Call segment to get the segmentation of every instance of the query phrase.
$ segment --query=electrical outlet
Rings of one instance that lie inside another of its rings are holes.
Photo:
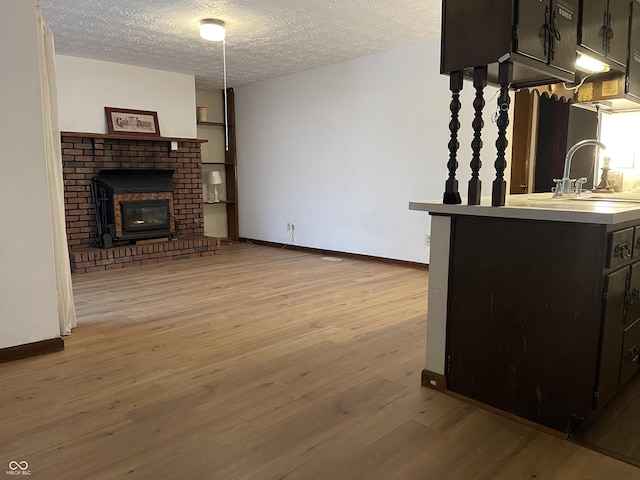
[[[427,234],[426,237],[426,245],[429,246],[431,245],[431,235]]]
[[[292,229],[292,225],[289,221],[287,224],[287,231],[291,231]]]

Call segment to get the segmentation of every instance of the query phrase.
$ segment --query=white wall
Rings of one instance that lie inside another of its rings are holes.
[[[617,174],[622,176],[622,191],[632,190],[640,193],[640,147],[636,135],[640,128],[640,112],[624,112],[626,113],[601,114],[601,126],[600,139],[607,147],[606,151],[600,150],[600,158],[595,180],[600,181],[602,173],[601,168],[603,164],[604,157],[610,157],[610,176],[609,180]]]
[[[59,93],[58,98],[60,109],[60,130],[65,131],[100,133],[108,133],[104,106],[143,110],[157,111],[161,135],[165,137],[196,138],[196,126],[195,81],[193,76],[126,65],[69,56],[57,55],[56,60]]]
[[[4,93],[0,110],[0,134],[2,174],[0,178],[0,200],[3,231],[0,240],[0,348],[24,344],[59,337],[59,330],[55,270],[53,258],[53,241],[46,169],[37,43],[37,30],[35,0],[4,0],[0,20],[0,33],[11,42],[0,42],[0,61],[3,71],[0,81],[1,89]]]
[[[409,200],[441,199],[447,174],[450,110],[449,78],[439,74],[440,41],[436,39],[317,69],[236,88],[240,236],[249,238],[286,243],[289,238],[286,222],[295,223],[295,244],[311,247],[427,263],[428,255],[425,238],[430,231],[428,214],[408,211]],[[474,89],[471,83],[464,82],[459,181],[465,202],[470,169]],[[489,118],[495,110],[494,87],[486,90],[484,142],[483,195],[490,195],[497,129]]]

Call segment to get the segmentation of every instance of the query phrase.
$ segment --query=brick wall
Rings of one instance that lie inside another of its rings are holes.
[[[150,139],[141,140],[108,138],[103,135],[79,134],[70,134],[62,133],[62,151],[67,239],[71,250],[93,246],[95,231],[95,218],[90,186],[91,180],[101,169],[122,168],[153,168],[174,170],[174,209],[175,217],[179,222],[181,236],[198,237],[204,235],[202,192],[202,172],[200,143],[195,141],[178,141],[178,150],[171,151],[169,140]]]

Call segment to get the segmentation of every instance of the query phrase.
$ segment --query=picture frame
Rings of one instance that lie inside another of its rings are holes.
[[[110,107],[105,107],[105,114],[107,119],[108,133],[116,135],[144,136],[153,137],[160,137],[160,133],[157,112]]]

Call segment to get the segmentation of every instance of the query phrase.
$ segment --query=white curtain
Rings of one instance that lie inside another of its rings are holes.
[[[53,228],[53,239],[57,286],[60,335],[68,335],[77,324],[73,295],[67,239],[66,235],[63,178],[60,136],[58,121],[57,91],[55,61],[55,50],[53,34],[42,18],[40,5],[36,5],[39,28],[39,54],[41,81],[44,135],[51,213]]]

